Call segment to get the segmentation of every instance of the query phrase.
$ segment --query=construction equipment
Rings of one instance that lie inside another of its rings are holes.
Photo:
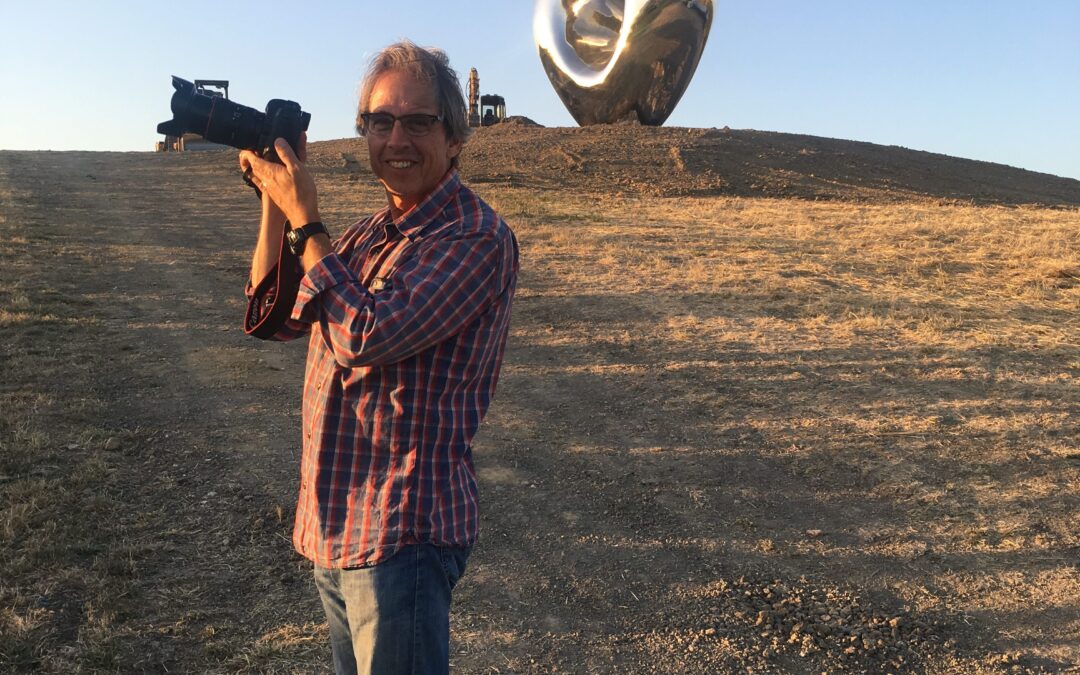
[[[476,68],[471,68],[470,73],[468,91],[469,104],[468,117],[470,127],[491,126],[499,123],[506,119],[506,106],[504,97],[495,94],[479,95],[479,77]]]
[[[477,68],[471,68],[468,87],[468,98],[469,102],[468,117],[468,123],[471,128],[479,127],[481,119],[479,113],[478,107],[479,93],[479,80]]]
[[[155,144],[155,151],[159,152],[172,151],[180,152],[196,150],[222,149],[226,146],[206,141],[201,135],[193,133],[186,133],[180,136],[165,135],[165,141],[160,141]],[[196,93],[211,97],[221,97],[228,100],[229,80],[215,80],[197,79],[193,82]]]
[[[506,107],[504,97],[497,95],[492,94],[481,96],[481,126],[491,126],[499,123],[506,119]]]

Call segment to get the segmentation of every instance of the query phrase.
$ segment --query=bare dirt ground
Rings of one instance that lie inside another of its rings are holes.
[[[482,538],[455,597],[453,663],[459,673],[569,673],[1076,672],[1080,669],[1080,337],[1080,181],[881,146],[751,131],[609,128],[587,130],[508,127],[479,132],[465,159],[465,177],[512,223],[522,244],[522,277],[500,391],[475,446],[483,501]],[[188,154],[0,152],[0,231],[6,244],[0,280],[0,665],[4,672],[329,672],[328,647],[309,567],[288,543],[295,492],[303,346],[260,343],[241,334],[242,294],[258,205],[237,176],[234,152]],[[325,219],[334,232],[381,204],[360,139],[312,146]]]

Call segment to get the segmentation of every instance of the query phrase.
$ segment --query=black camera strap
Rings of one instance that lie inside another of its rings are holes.
[[[277,263],[256,287],[249,301],[245,317],[245,333],[260,339],[266,340],[273,337],[290,316],[298,294],[300,282],[304,274],[300,261],[289,249],[284,235],[289,229],[288,222],[283,230]]]
[[[300,282],[305,273],[298,258],[289,249],[285,235],[292,227],[287,220],[283,229],[279,250],[278,262],[260,282],[254,290],[247,306],[244,329],[246,334],[265,340],[271,339],[291,315],[298,293]],[[243,175],[244,181],[255,190],[261,200],[261,190],[254,184],[250,168]]]

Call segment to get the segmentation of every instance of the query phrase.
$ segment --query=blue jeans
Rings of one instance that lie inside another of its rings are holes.
[[[329,569],[315,566],[315,581],[327,616],[335,670],[338,675],[424,675],[449,672],[449,614],[452,590],[464,571],[470,549],[439,547],[428,544],[407,545],[391,558],[373,566],[351,569]]]

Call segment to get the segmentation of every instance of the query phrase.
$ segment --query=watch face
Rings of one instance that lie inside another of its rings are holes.
[[[305,238],[299,229],[288,230],[286,234],[286,239],[290,252],[297,257],[301,255],[304,247],[303,245]]]

